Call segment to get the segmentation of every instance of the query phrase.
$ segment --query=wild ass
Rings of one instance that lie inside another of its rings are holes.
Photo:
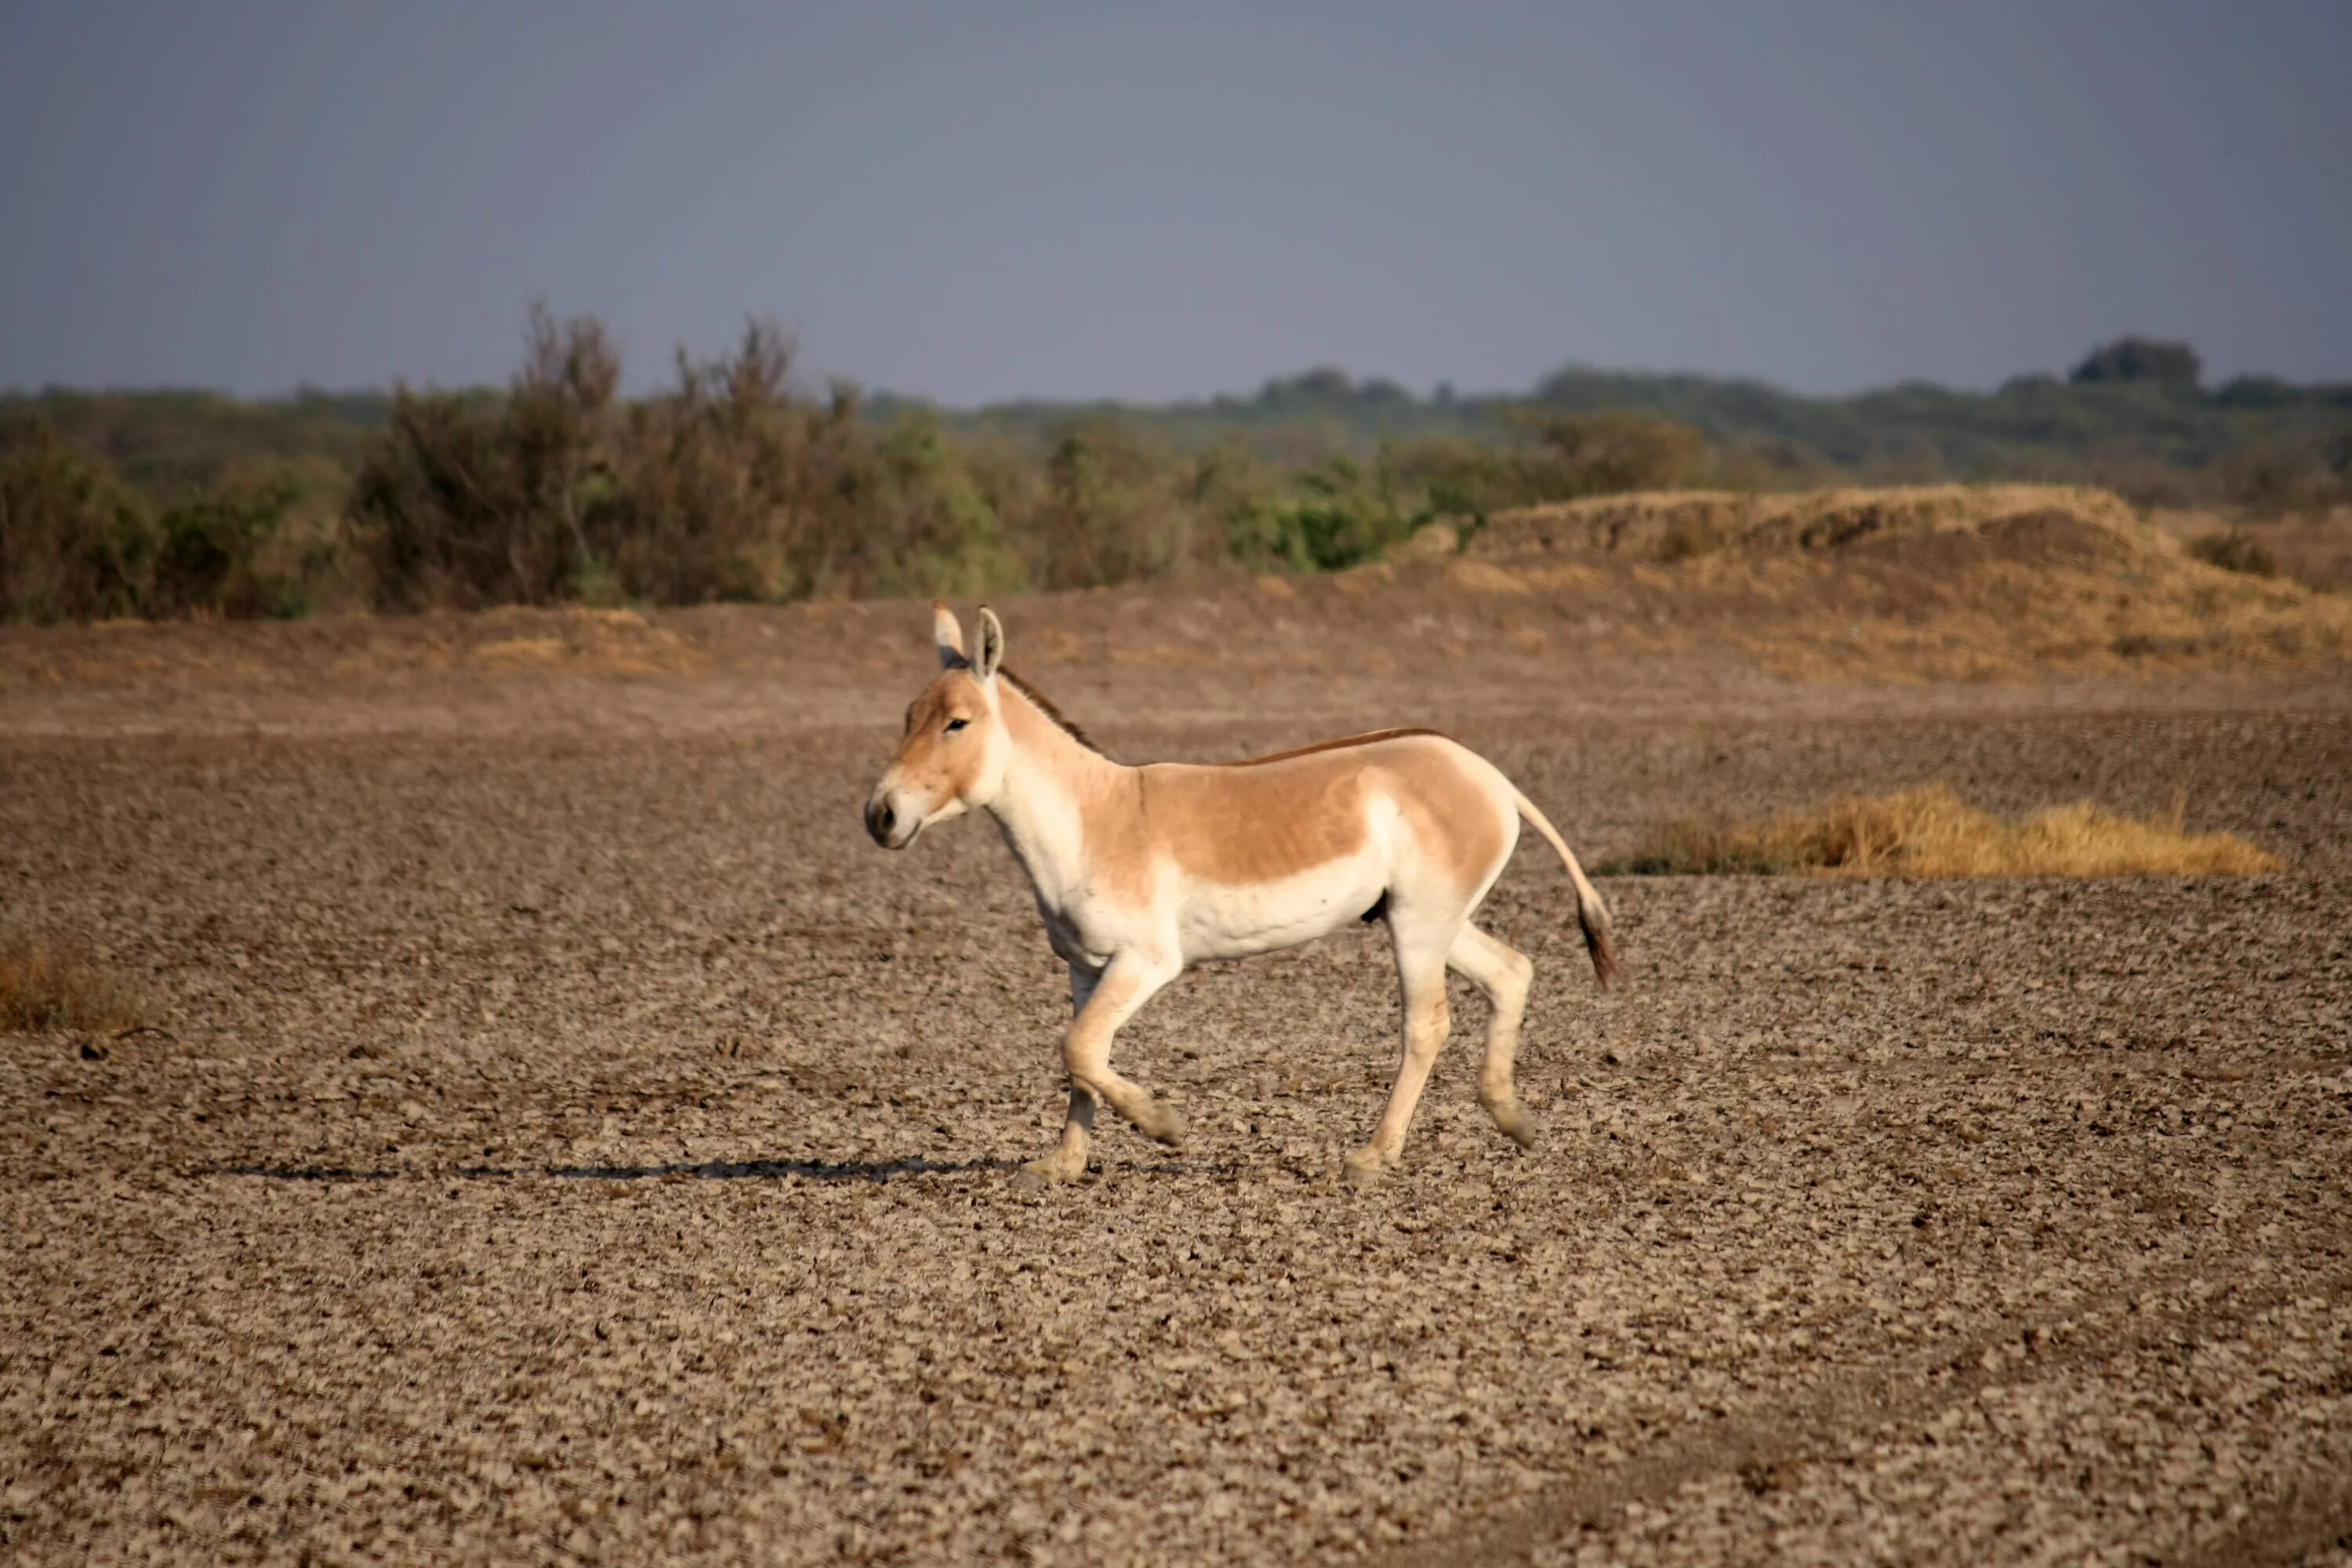
[[[1526,1146],[1534,1131],[1513,1087],[1513,1059],[1533,970],[1528,959],[1468,922],[1513,852],[1523,818],[1556,849],[1574,886],[1580,923],[1601,985],[1616,969],[1606,908],[1557,830],[1492,763],[1433,731],[1396,730],[1340,739],[1237,764],[1115,763],[1002,665],[1005,635],[995,615],[980,610],[978,653],[967,658],[959,621],[935,603],[935,639],[942,671],[908,707],[901,745],[866,805],[866,827],[880,846],[903,850],[926,828],[975,807],[989,810],[1030,879],[1051,946],[1068,965],[1075,1016],[1065,1043],[1070,1100],[1058,1147],[1024,1167],[1026,1180],[1061,1183],[1083,1174],[1097,1101],[1105,1101],[1148,1136],[1173,1147],[1183,1136],[1179,1115],[1109,1065],[1115,1032],[1189,964],[1299,945],[1360,920],[1388,922],[1403,998],[1403,1047],[1391,1098],[1369,1142],[1344,1159],[1350,1183],[1374,1181],[1398,1164],[1408,1124],[1450,1024],[1444,971],[1450,965],[1475,983],[1492,1004],[1478,1097],[1501,1131]]]

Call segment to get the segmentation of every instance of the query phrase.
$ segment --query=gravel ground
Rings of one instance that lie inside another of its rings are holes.
[[[2245,881],[1934,884],[1610,880],[1631,984],[1595,994],[1558,870],[1524,853],[1488,904],[1489,924],[1538,964],[1521,1081],[1544,1142],[1525,1154],[1491,1131],[1470,1092],[1480,1005],[1468,990],[1396,1180],[1367,1195],[1338,1186],[1339,1159],[1376,1117],[1393,1056],[1395,983],[1377,931],[1188,977],[1122,1035],[1122,1066],[1181,1108],[1194,1132],[1181,1155],[1111,1128],[1085,1182],[1039,1195],[1008,1179],[1059,1127],[1060,974],[995,835],[968,824],[893,858],[863,840],[856,813],[922,669],[870,683],[871,721],[723,731],[683,718],[652,733],[475,719],[384,733],[312,690],[247,735],[211,725],[0,725],[0,903],[11,921],[83,933],[177,1016],[170,1034],[0,1040],[0,1546],[9,1561],[1302,1562],[1364,1552],[1402,1563],[2352,1563],[2352,714],[2340,703],[1950,694],[1850,704],[1802,694],[1733,717],[1633,692],[1621,712],[1507,712],[1489,695],[1458,725],[1599,859],[1648,812],[1714,801],[1758,809],[1940,778],[2003,810],[2075,797],[2146,808],[2187,790],[2191,826],[2239,830],[2288,858],[2285,873]],[[1150,727],[1069,702],[1121,754],[1231,755],[1314,732],[1229,712]],[[520,685],[513,710],[593,707],[597,687]]]

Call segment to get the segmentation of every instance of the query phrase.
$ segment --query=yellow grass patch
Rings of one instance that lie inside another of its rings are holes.
[[[1477,560],[1456,562],[1446,569],[1447,577],[1454,585],[1475,593],[1514,595],[1600,587],[1607,579],[1599,569],[1583,564],[1534,565],[1514,568]]]
[[[515,636],[475,644],[468,652],[473,659],[508,675],[530,669],[557,670],[573,674],[655,675],[690,670],[700,666],[703,657],[667,629],[655,626],[635,612],[624,609],[570,609],[551,615],[501,611],[504,618],[541,628],[536,635]]]
[[[1460,547],[1460,536],[1456,527],[1442,521],[1425,523],[1416,528],[1407,539],[1392,546],[1384,553],[1390,561],[1441,560],[1456,552]]]
[[[1474,592],[1522,595],[1531,592],[1533,587],[1524,577],[1507,568],[1482,561],[1464,561],[1448,567],[1447,575],[1457,585]]]
[[[478,645],[472,650],[473,657],[486,661],[510,661],[532,664],[551,664],[562,659],[566,647],[562,639],[554,637],[525,637],[497,640]]]
[[[1765,820],[1739,821],[1719,815],[1664,818],[1648,826],[1632,853],[1601,869],[1627,874],[1815,875],[1937,879],[2021,877],[2094,878],[2125,876],[2252,875],[2281,868],[2277,858],[2231,834],[2189,835],[2183,831],[2181,802],[2166,814],[2145,819],[2117,816],[2086,801],[2048,809],[2014,823],[1967,805],[1948,785],[1937,784],[1881,797],[1845,796],[1819,811],[1788,813]]]
[[[69,1030],[120,1030],[152,1021],[153,1010],[100,963],[85,945],[76,942],[41,936],[23,931],[0,931],[0,1030],[23,1033]]]

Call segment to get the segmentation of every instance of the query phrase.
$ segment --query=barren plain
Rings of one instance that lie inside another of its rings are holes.
[[[1937,618],[1967,542],[1841,565],[1837,592],[1811,593],[1779,565],[1737,592],[1719,558],[1533,565],[1483,539],[1451,557],[1337,578],[1063,596],[1003,605],[1013,663],[1120,757],[1228,757],[1381,724],[1436,724],[1497,760],[1594,863],[1654,814],[1717,804],[1759,811],[1940,780],[2004,812],[2083,798],[2245,835],[2286,864],[2261,878],[2077,882],[1609,878],[1628,984],[1595,993],[1559,869],[1523,847],[1486,920],[1538,965],[1520,1078],[1542,1142],[1525,1153],[1491,1131],[1470,1093],[1481,1005],[1468,989],[1396,1180],[1349,1193],[1338,1163],[1377,1114],[1395,1054],[1395,984],[1379,929],[1181,981],[1122,1035],[1120,1063],[1190,1119],[1181,1154],[1109,1125],[1083,1183],[1038,1194],[1008,1179],[1058,1128],[1064,988],[1013,864],[981,821],[888,856],[863,837],[857,809],[928,668],[927,611],[902,605],[0,632],[0,921],[78,936],[169,1015],[137,1033],[0,1037],[0,1553],[9,1562],[1727,1563],[2352,1563],[2352,683],[2330,649],[2244,620],[2212,574],[2217,634],[2052,644]]]

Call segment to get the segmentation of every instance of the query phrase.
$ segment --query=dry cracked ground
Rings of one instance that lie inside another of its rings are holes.
[[[1121,1063],[1190,1117],[1181,1154],[1112,1128],[1081,1184],[1035,1194],[1008,1179],[1058,1126],[1061,982],[1005,850],[976,822],[890,857],[861,837],[856,810],[925,668],[920,617],[878,611],[676,622],[692,658],[585,662],[324,647],[347,632],[16,633],[0,693],[0,910],[14,925],[79,934],[171,1014],[160,1032],[0,1037],[0,1557],[20,1563],[278,1562],[1784,1563],[2352,1563],[2352,700],[2335,675],[2066,686],[1817,688],[1596,658],[1558,681],[1455,657],[1361,672],[1086,653],[1126,612],[1082,599],[1011,617],[1014,659],[1120,754],[1228,757],[1370,722],[1439,721],[1497,760],[1596,860],[1654,812],[1717,802],[1763,809],[1937,779],[2007,811],[2085,796],[2246,834],[2287,863],[2256,879],[1973,883],[1611,879],[1630,984],[1594,992],[1558,870],[1524,848],[1487,913],[1539,969],[1521,1081],[1544,1138],[1526,1153],[1495,1135],[1473,1103],[1470,992],[1395,1181],[1361,1194],[1334,1178],[1378,1110],[1394,1053],[1395,985],[1376,929],[1181,981],[1123,1036]],[[1135,637],[1185,647],[1181,604]],[[1076,628],[1024,662],[1024,624]]]

